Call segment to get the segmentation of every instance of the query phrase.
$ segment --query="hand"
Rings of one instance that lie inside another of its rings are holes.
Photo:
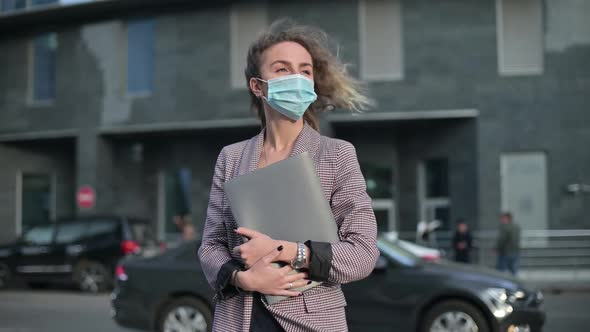
[[[293,270],[289,265],[279,268],[271,266],[272,262],[276,260],[281,253],[283,246],[279,246],[256,262],[249,270],[238,272],[236,277],[238,286],[243,289],[249,291],[254,291],[268,295],[291,296],[299,296],[301,292],[290,290],[293,288],[299,288],[312,282],[305,279],[308,275],[305,273],[288,274]]]
[[[243,227],[236,229],[236,233],[246,237],[249,239],[245,244],[238,246],[233,249],[235,253],[239,254],[245,264],[246,268],[252,267],[257,261],[274,250],[279,246],[279,242],[262,233]]]

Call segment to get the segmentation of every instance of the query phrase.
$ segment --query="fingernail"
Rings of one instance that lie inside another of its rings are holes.
[[[313,282],[311,280],[307,282],[307,285],[311,284]]]
[[[283,249],[283,245],[280,245],[277,249],[278,251],[282,251]]]

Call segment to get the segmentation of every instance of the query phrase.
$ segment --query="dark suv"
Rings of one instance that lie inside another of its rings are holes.
[[[32,286],[51,283],[74,283],[84,292],[101,292],[112,287],[116,264],[121,257],[129,255],[151,255],[159,252],[160,248],[147,221],[133,218],[117,216],[96,216],[61,219],[54,223],[34,227],[25,232],[16,243],[8,246],[0,246],[0,288],[6,285],[11,277],[19,278]]]

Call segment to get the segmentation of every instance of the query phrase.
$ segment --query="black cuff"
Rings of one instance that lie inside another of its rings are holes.
[[[320,282],[327,281],[329,277],[329,272],[332,265],[332,255],[331,244],[327,242],[313,242],[308,240],[304,243],[310,250],[309,275],[309,279],[311,280]]]
[[[229,298],[237,294],[238,292],[235,286],[230,283],[232,277],[233,271],[241,270],[241,266],[235,260],[230,260],[221,267],[218,273],[216,281],[216,290],[217,298],[221,300]]]

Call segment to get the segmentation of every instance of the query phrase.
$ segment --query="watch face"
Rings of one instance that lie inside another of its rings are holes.
[[[303,261],[293,261],[292,266],[293,268],[298,269],[303,268],[305,264],[305,262]]]

